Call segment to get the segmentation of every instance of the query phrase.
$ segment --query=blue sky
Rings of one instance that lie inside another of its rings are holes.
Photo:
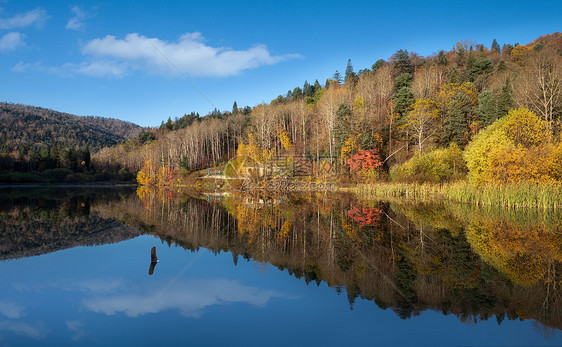
[[[379,58],[387,59],[396,49],[405,48],[425,56],[443,49],[449,50],[457,41],[468,39],[489,46],[495,37],[499,43],[526,43],[541,35],[562,30],[562,1],[527,2],[453,1],[422,2],[418,1],[384,2],[368,1],[244,1],[166,1],[91,1],[85,2],[0,0],[0,101],[28,104],[76,114],[119,118],[147,126],[158,126],[161,121],[195,111],[203,115],[216,108],[230,110],[235,100],[241,106],[267,102],[308,80],[311,84],[316,78],[322,83],[337,70],[343,71],[349,57],[356,70],[368,67]],[[201,95],[177,70],[185,74],[206,98]]]

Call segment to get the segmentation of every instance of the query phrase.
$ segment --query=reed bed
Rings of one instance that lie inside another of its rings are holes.
[[[365,184],[345,189],[363,197],[402,198],[419,200],[436,199],[444,199],[481,206],[500,206],[510,208],[532,208],[545,209],[562,207],[562,185],[553,183],[539,184],[526,182],[514,184],[491,184],[475,186],[465,181],[442,184],[420,184],[390,183]]]
[[[362,184],[344,189],[351,192],[352,192],[359,196],[366,197],[385,197],[413,199],[427,199],[434,198],[440,193],[440,189],[439,185],[425,184],[397,183],[378,183],[374,184]]]
[[[507,208],[493,205],[479,206],[450,202],[446,202],[444,205],[447,211],[456,217],[454,219],[463,221],[465,223],[469,223],[477,221],[500,221],[506,225],[517,228],[521,230],[537,230],[562,231],[562,209],[548,208]]]
[[[458,182],[443,186],[442,195],[451,200],[485,206],[500,206],[510,208],[539,208],[543,209],[552,208],[558,208],[562,207],[562,186],[559,184],[539,184],[527,182],[506,185],[490,184],[479,186],[474,186],[466,182]]]

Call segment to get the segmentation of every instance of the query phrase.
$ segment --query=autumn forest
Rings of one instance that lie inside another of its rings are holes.
[[[264,1],[77,2],[0,0],[0,65],[3,90],[0,109],[0,345],[34,345],[357,346],[366,345],[399,346],[562,346],[562,55],[561,2],[432,2]]]
[[[343,184],[383,182],[406,183],[441,183],[466,179],[472,184],[494,183],[507,184],[522,182],[549,184],[562,181],[562,145],[560,141],[562,102],[562,34],[557,33],[543,36],[528,44],[500,44],[494,40],[490,47],[470,41],[458,42],[452,50],[425,57],[400,49],[387,60],[378,59],[371,67],[355,71],[350,59],[343,74],[337,71],[323,83],[305,81],[304,85],[279,96],[267,104],[241,108],[235,102],[231,111],[214,111],[203,118],[193,113],[163,122],[161,126],[116,146],[100,150],[92,157],[98,167],[120,167],[138,173],[137,179],[140,184],[153,185],[181,184],[190,174],[206,168],[224,168],[224,164],[235,156],[246,155],[264,163],[283,157],[294,161],[303,160],[311,167],[329,166],[329,171],[315,170],[313,180],[322,175]]]
[[[8,130],[2,133],[4,143],[0,157],[2,181],[9,183],[46,182],[136,181],[142,185],[183,185],[202,177],[209,168],[222,173],[227,162],[236,156],[248,156],[261,163],[268,163],[282,158],[291,163],[299,163],[310,169],[305,175],[286,171],[283,179],[327,180],[347,185],[389,182],[396,184],[439,184],[462,181],[474,186],[485,184],[529,184],[555,185],[562,180],[562,144],[560,140],[562,103],[562,33],[541,36],[528,44],[500,44],[495,40],[488,46],[468,40],[458,42],[451,50],[424,57],[400,48],[387,60],[375,60],[372,66],[356,71],[350,59],[344,72],[337,71],[322,83],[317,80],[287,91],[270,102],[252,107],[239,107],[235,101],[230,111],[215,110],[204,117],[194,112],[163,121],[160,127],[142,129],[125,124],[97,130],[106,140],[92,143],[91,137],[99,135],[69,129],[49,139],[46,132],[38,143],[32,136],[14,140]],[[26,115],[25,108],[4,104],[4,118],[17,112]],[[23,122],[36,126],[38,117],[28,116]],[[69,143],[68,137],[80,139]]]

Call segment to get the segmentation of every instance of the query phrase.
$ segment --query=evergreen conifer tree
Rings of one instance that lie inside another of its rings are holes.
[[[348,82],[355,83],[355,79],[356,75],[354,71],[353,66],[351,62],[351,59],[348,59],[348,60],[345,72],[345,82],[348,83]]]
[[[505,115],[509,112],[509,110],[515,106],[513,101],[511,84],[509,79],[507,79],[501,89],[501,91],[498,97],[497,106],[497,118],[503,117]]]
[[[409,73],[404,73],[397,77],[395,81],[395,89],[398,90],[402,88],[403,87],[409,87],[412,80],[412,75]]]
[[[340,104],[336,112],[336,116],[334,128],[334,136],[336,147],[336,151],[337,149],[338,153],[345,143],[350,134],[349,119],[351,112],[347,105],[343,104]]]
[[[342,83],[342,79],[341,74],[337,69],[334,74],[332,79],[337,82],[340,83]]]
[[[412,67],[409,55],[407,50],[400,49],[391,57],[391,61],[395,62],[394,63],[395,68],[400,74],[405,73],[411,73],[412,71]]]
[[[395,96],[394,101],[396,105],[396,112],[400,114],[401,116],[405,116],[409,108],[415,101],[415,97],[413,93],[409,87],[402,87],[397,91]]]
[[[314,92],[315,93],[319,90],[321,89],[321,85],[319,83],[317,79],[316,78],[314,85],[313,84]]]
[[[438,54],[438,63],[436,63],[440,66],[446,66],[448,64],[447,59],[447,57],[444,51],[442,49]]]
[[[498,43],[494,37],[492,44],[491,49],[499,53],[501,53],[500,47]]]
[[[312,86],[306,81],[305,82],[303,88],[303,93],[305,97],[312,97],[314,94],[314,90]]]
[[[380,59],[378,60],[372,65],[372,69],[373,73],[377,71],[385,62],[383,59]]]

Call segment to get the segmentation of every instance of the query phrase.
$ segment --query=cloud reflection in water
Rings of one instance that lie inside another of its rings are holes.
[[[35,326],[28,323],[17,321],[0,321],[0,331],[5,331],[14,333],[20,335],[26,336],[38,340],[42,338],[47,334],[47,330],[39,326]]]
[[[155,300],[159,290],[143,290],[139,288],[135,288],[137,292],[131,292],[124,294],[87,299],[83,301],[84,305],[93,312],[102,313],[109,315],[121,312],[130,317],[136,317],[151,313],[156,313],[167,310],[178,310],[184,317],[197,318],[203,314],[206,307],[217,305],[223,305],[235,303],[245,303],[260,307],[264,307],[272,298],[279,298],[292,299],[292,297],[273,290],[262,289],[241,284],[239,281],[226,279],[198,279],[176,284],[170,288],[162,295]]]

